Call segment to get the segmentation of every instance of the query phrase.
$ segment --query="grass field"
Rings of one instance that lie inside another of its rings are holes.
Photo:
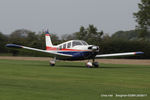
[[[121,100],[150,100],[150,66],[138,65],[125,65],[105,64],[101,64],[101,68],[85,68],[84,63],[78,62],[57,62],[57,65],[54,67],[49,67],[48,62],[46,61],[30,61],[4,60],[0,60],[0,100]],[[141,97],[123,97],[123,98],[114,96],[117,94],[147,94],[147,96]],[[103,94],[113,94],[113,97],[102,97]]]

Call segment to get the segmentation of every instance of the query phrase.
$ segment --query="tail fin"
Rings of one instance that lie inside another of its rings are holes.
[[[53,47],[53,46],[50,35],[48,31],[46,31],[45,34],[46,48],[46,50],[51,47]]]

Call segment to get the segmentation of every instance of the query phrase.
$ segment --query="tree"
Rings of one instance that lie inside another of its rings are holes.
[[[139,37],[141,38],[145,38],[147,36],[148,32],[149,30],[150,32],[150,0],[141,0],[141,3],[138,4],[138,6],[140,10],[136,13],[134,13],[135,18],[136,16],[136,21],[138,24],[137,29],[138,27],[139,33]]]
[[[16,30],[10,34],[9,39],[9,43],[18,44],[19,45],[23,45],[31,47],[35,47],[35,42],[36,44],[37,38],[35,32],[29,31],[31,30],[23,29],[18,29],[20,30]],[[19,54],[23,54],[24,56],[24,52],[22,51],[13,50],[10,52],[12,52],[14,56]]]
[[[112,36],[112,38],[117,38],[127,40],[133,40],[137,39],[138,35],[137,33],[139,33],[135,30],[130,30],[128,31],[119,31],[115,32]]]
[[[37,38],[35,34],[36,33],[29,30],[23,29],[18,29],[20,30],[16,30],[10,34],[10,42],[16,44],[24,45],[29,46],[31,46],[32,42],[36,40],[37,40]]]
[[[0,32],[0,53],[6,52],[6,50],[5,46],[8,38],[4,35],[2,35],[4,34]]]
[[[51,38],[53,45],[57,45],[61,43],[61,42],[57,34],[51,33]]]
[[[100,44],[101,38],[103,34],[103,31],[99,32],[98,32],[97,28],[93,25],[89,25],[88,28],[84,28],[83,26],[80,27],[80,31],[73,34],[75,38],[76,39],[83,40],[91,44],[98,45]]]

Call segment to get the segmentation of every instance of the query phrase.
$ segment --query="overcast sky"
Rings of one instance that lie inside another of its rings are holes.
[[[120,30],[130,30],[135,28],[136,23],[134,18],[133,17],[133,12],[138,12],[138,8],[137,4],[141,1],[139,0],[0,0],[0,31],[4,33],[5,34],[9,34],[15,30],[18,29],[28,29],[37,32],[41,31],[48,28],[50,32],[54,32],[58,34],[69,34],[75,32],[77,32],[82,25],[86,27],[90,24],[94,24],[98,29],[99,31],[103,30],[106,33],[112,34],[113,33]]]

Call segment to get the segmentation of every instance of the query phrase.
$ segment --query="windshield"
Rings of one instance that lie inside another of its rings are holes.
[[[81,41],[83,45],[88,45],[87,42],[83,41]]]

